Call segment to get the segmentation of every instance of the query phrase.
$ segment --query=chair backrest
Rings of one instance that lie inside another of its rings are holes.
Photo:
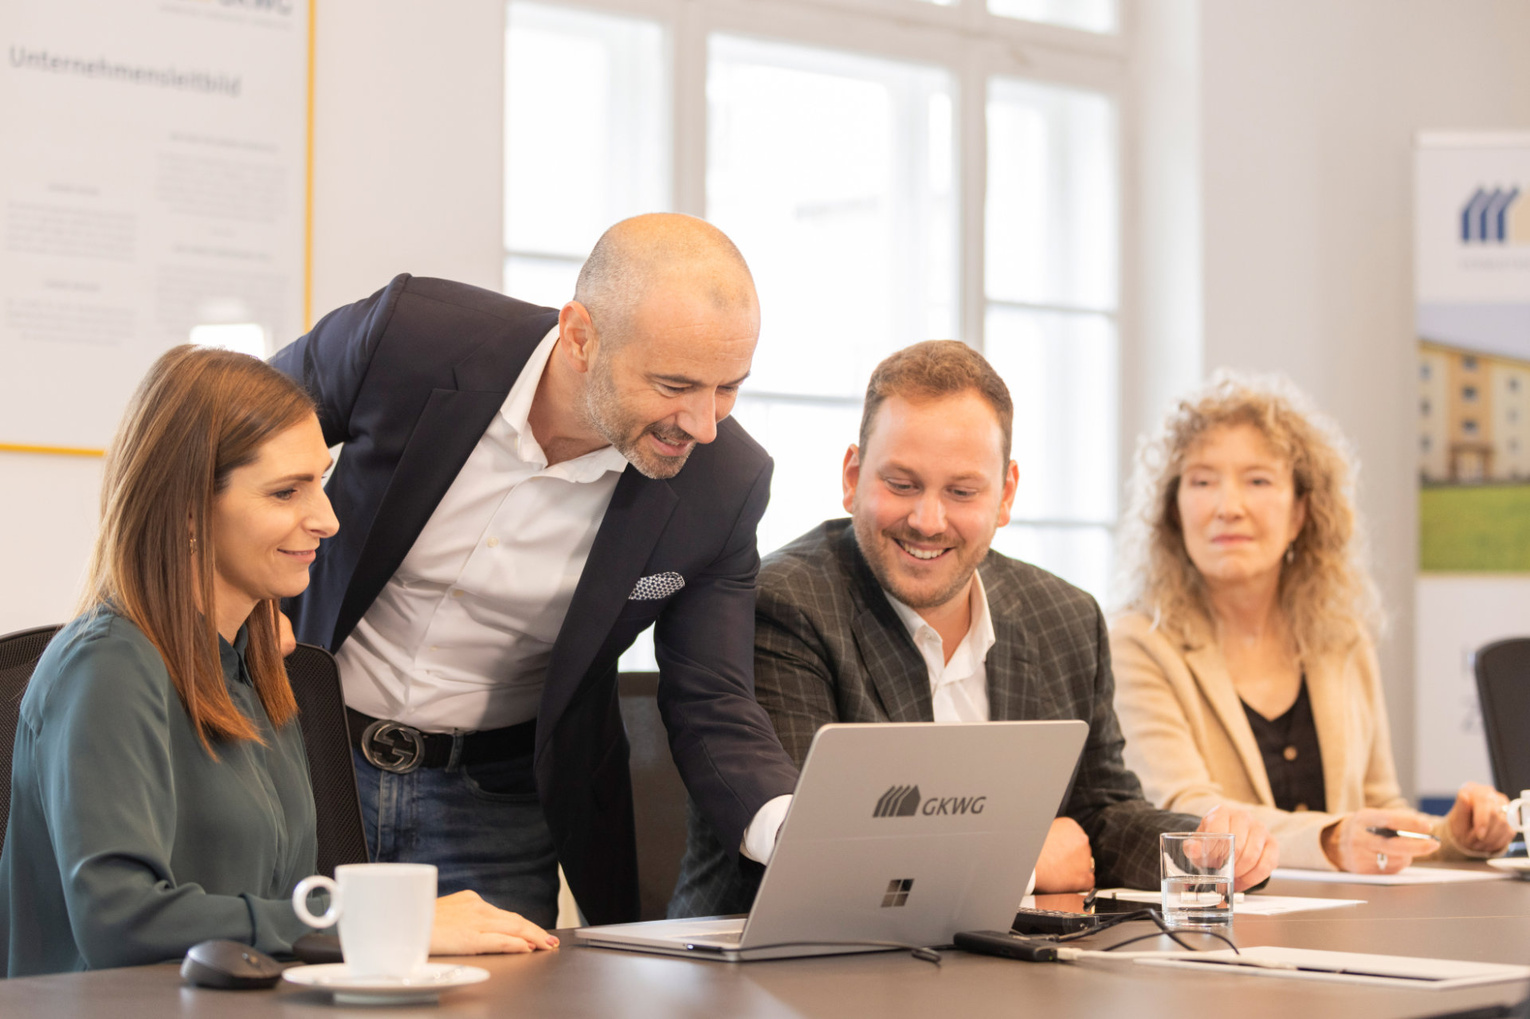
[[[286,660],[287,672],[299,709],[298,721],[302,730],[313,789],[317,819],[317,872],[332,877],[338,864],[368,862],[368,855],[338,667],[333,655],[318,645],[302,644]]]
[[[637,841],[641,920],[664,919],[674,889],[686,843],[686,790],[671,757],[667,734],[657,706],[658,673],[621,673],[618,678],[620,708],[629,740]]]
[[[318,646],[301,644],[285,663],[300,711],[299,717],[314,790],[317,819],[318,871],[332,877],[336,864],[367,861],[368,855],[345,719],[343,697],[337,665],[329,652]],[[0,762],[7,792],[0,799],[0,842],[3,842],[9,807],[9,776],[20,702],[42,651],[61,627],[49,626],[20,631],[0,637]]]
[[[1513,638],[1489,644],[1478,650],[1475,656],[1474,669],[1490,760],[1496,787],[1512,799],[1518,797],[1521,791],[1530,787],[1530,638]]]
[[[9,785],[16,727],[18,723],[20,702],[37,663],[46,647],[61,627],[45,626],[14,632],[0,637],[0,770],[4,778],[4,795],[0,797],[0,843],[3,843],[10,803]]]

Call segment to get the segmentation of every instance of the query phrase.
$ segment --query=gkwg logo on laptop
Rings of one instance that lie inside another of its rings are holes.
[[[986,804],[987,796],[939,797],[922,798],[918,785],[896,785],[889,788],[878,800],[873,813],[873,818],[925,816],[944,816],[982,813]]]

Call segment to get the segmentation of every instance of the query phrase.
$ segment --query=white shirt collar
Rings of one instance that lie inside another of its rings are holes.
[[[529,414],[536,392],[559,336],[559,327],[554,325],[535,348],[508,394],[500,410],[500,416],[514,434],[511,444],[516,456],[525,463],[547,467],[547,457],[529,426]],[[626,469],[629,461],[613,446],[607,445],[559,465],[568,480],[576,482],[592,482],[610,471],[620,473]]]
[[[983,663],[996,638],[985,590],[980,572],[975,570],[969,592],[969,602],[971,617],[969,628],[948,664],[955,667],[959,655],[965,650],[972,655],[973,666]],[[933,640],[937,646],[942,644],[939,634],[917,611],[883,589],[885,595],[917,646],[923,641]]]

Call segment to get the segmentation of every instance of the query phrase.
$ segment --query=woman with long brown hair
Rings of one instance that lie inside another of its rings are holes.
[[[310,398],[288,378],[246,354],[182,346],[161,356],[137,389],[107,456],[98,535],[81,613],[57,635],[41,658],[22,701],[13,759],[9,824],[0,863],[0,942],[10,976],[155,962],[178,957],[199,940],[227,938],[282,952],[307,929],[291,910],[291,888],[316,867],[315,814],[302,739],[278,644],[277,600],[303,592],[319,545],[338,528],[321,483],[330,461]],[[527,951],[557,943],[534,925],[465,891],[439,900],[432,940],[433,952]]]
[[[1379,614],[1374,588],[1362,565],[1350,459],[1336,431],[1287,383],[1223,373],[1174,406],[1161,431],[1140,447],[1122,544],[1126,612],[1111,624],[1111,645],[1117,683],[1116,707],[1126,738],[1125,760],[1141,778],[1148,798],[1166,809],[1196,813],[1225,800],[1245,803],[1278,839],[1283,866],[1395,873],[1419,855],[1486,856],[1505,848],[1510,838],[1499,792],[1468,782],[1446,818],[1429,817],[1411,810],[1398,789],[1373,641]],[[1388,829],[1414,832],[1422,838],[1388,836]]]

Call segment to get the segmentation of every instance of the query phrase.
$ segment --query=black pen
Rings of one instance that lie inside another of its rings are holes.
[[[1436,838],[1429,834],[1406,830],[1400,830],[1387,827],[1367,826],[1365,831],[1386,838],[1402,838],[1438,842]]]

